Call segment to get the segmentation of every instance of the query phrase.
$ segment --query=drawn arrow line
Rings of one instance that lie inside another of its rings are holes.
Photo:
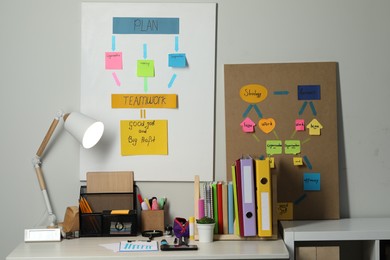
[[[302,106],[299,112],[299,116],[300,114],[301,116],[304,111],[307,105],[307,101],[305,101]]]
[[[309,104],[311,109],[314,116],[318,115],[317,114],[316,110],[312,101],[311,100]]]
[[[171,88],[177,76],[176,74],[173,74],[168,84],[168,88]]]
[[[120,86],[121,84],[121,83],[118,78],[116,72],[112,72],[112,75],[114,79],[117,86]]]
[[[175,36],[175,51],[178,52],[179,48],[179,37],[177,36]]]
[[[312,169],[312,165],[309,160],[307,156],[304,156],[303,158],[306,164],[310,170]]]
[[[274,91],[273,94],[276,95],[288,95],[289,93],[289,91]]]
[[[143,58],[146,59],[147,57],[147,44],[143,44]]]
[[[112,37],[112,51],[115,51],[116,49],[116,38],[114,34]]]

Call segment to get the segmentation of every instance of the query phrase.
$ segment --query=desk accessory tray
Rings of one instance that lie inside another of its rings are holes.
[[[137,219],[137,213],[134,206],[135,201],[134,198],[135,194],[133,192],[97,193],[87,193],[87,186],[81,186],[80,191],[80,237],[107,236],[133,236],[137,235],[138,228]],[[121,209],[121,212],[113,214],[113,212]]]

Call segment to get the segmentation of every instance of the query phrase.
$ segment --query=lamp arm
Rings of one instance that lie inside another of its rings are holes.
[[[41,158],[54,132],[59,122],[60,118],[64,116],[64,114],[60,110],[57,115],[53,120],[40,146],[36,153],[36,155],[33,159],[32,162],[35,169],[36,174],[45,203],[47,210],[49,215],[50,227],[56,227],[57,225],[57,220],[56,216],[53,212],[50,200],[47,192],[46,185],[41,167]]]

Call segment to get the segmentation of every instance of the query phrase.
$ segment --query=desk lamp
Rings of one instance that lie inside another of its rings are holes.
[[[56,216],[53,212],[52,208],[47,191],[45,182],[43,177],[43,173],[41,167],[41,158],[59,122],[62,118],[64,122],[63,126],[73,137],[81,143],[84,148],[88,149],[92,147],[99,141],[102,136],[104,129],[103,123],[90,118],[80,113],[74,112],[65,114],[61,111],[59,111],[56,116],[53,120],[39,148],[36,153],[36,155],[33,159],[33,163],[46,206],[48,212],[48,216],[50,224],[49,227],[57,227],[57,220]]]

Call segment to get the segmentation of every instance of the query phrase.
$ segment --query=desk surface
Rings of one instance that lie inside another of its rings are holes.
[[[306,220],[298,221],[281,221],[281,224],[284,235],[293,234],[295,241],[315,241],[346,240],[367,240],[386,239],[390,239],[390,218],[348,218],[350,219],[327,220],[305,221]]]
[[[200,243],[196,241],[190,244],[197,244],[199,249],[195,251],[169,251],[147,252],[114,252],[101,245],[108,244],[118,243],[129,238],[123,237],[100,237],[98,238],[82,238],[69,240],[65,240],[58,242],[22,243],[18,246],[7,256],[6,260],[37,259],[53,259],[57,260],[64,259],[78,259],[82,260],[93,259],[127,259],[131,258],[142,259],[201,259],[289,259],[288,251],[282,239],[270,241],[215,241],[211,243]]]

